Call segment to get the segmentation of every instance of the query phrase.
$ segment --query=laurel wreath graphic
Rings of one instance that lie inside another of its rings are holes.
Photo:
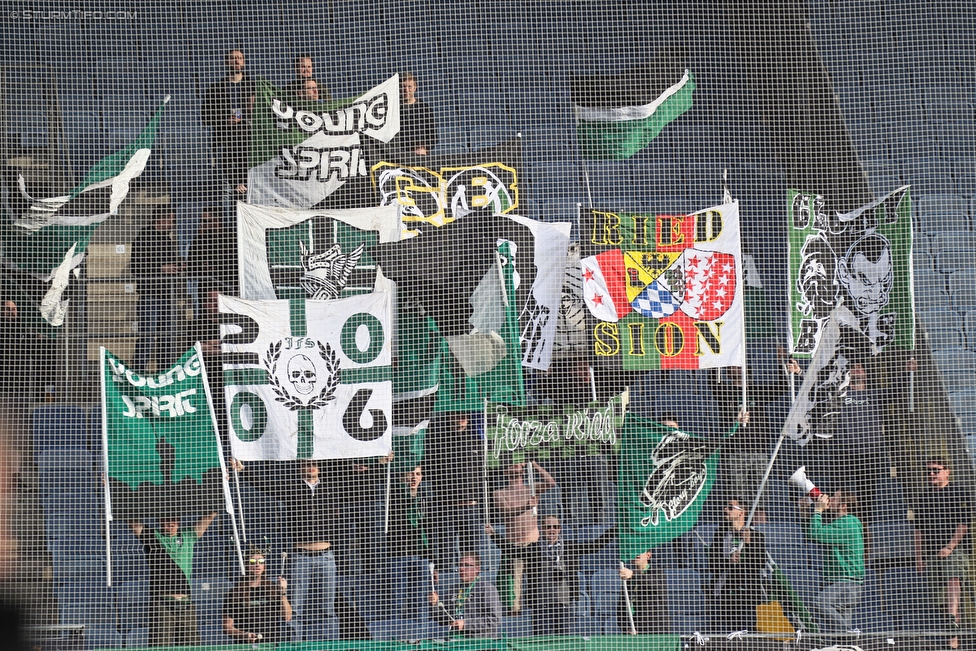
[[[270,345],[265,358],[265,366],[268,371],[270,384],[276,395],[275,400],[292,411],[307,410],[316,410],[326,406],[335,399],[334,394],[339,385],[339,359],[335,352],[328,343],[317,342],[319,355],[325,363],[328,378],[319,394],[306,404],[301,403],[288,393],[277,378],[277,363],[280,358],[283,341],[279,341]]]

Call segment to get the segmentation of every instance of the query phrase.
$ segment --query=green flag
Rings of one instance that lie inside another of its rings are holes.
[[[771,578],[771,598],[780,602],[788,613],[793,615],[794,619],[802,625],[802,629],[809,633],[815,633],[819,632],[816,621],[798,593],[791,584],[787,576],[777,566],[767,563],[766,572]]]
[[[356,98],[327,102],[294,100],[265,80],[258,79],[251,140],[248,182],[248,203],[296,209],[312,208],[350,180],[368,178],[368,166],[364,137],[387,143],[400,131],[398,74]]]
[[[686,68],[680,51],[662,47],[661,53],[650,62],[615,75],[584,75],[572,79],[571,95],[577,120],[577,134],[582,156],[587,159],[604,160],[617,160],[628,159],[645,147],[671,122],[691,108],[693,93],[696,87],[694,75]]]
[[[108,457],[108,475],[135,489],[144,483],[156,484],[175,483],[187,478],[200,483],[205,472],[221,466],[220,456],[200,357],[195,349],[186,352],[173,368],[155,377],[139,376],[126,367],[125,363],[103,348],[103,404]],[[167,479],[160,451],[168,445],[172,447],[174,465]]]
[[[397,475],[411,471],[423,463],[425,448],[425,440],[427,423],[425,422],[413,428],[394,427],[393,448],[394,457],[392,469],[393,474]]]
[[[441,366],[444,361],[441,336],[434,321],[429,315],[421,314],[415,305],[398,300],[397,309],[397,334],[395,339],[396,357],[396,371],[393,375],[393,413],[395,426],[413,427],[424,420],[430,418],[439,384]]]
[[[742,258],[743,274],[743,295],[745,319],[745,334],[748,342],[776,337],[776,329],[771,310],[754,257],[748,254],[743,254]]]
[[[672,540],[688,531],[696,524],[704,503],[714,483],[719,456],[718,445],[671,427],[628,413],[624,421],[618,475],[618,528],[621,560],[628,561],[650,549]]]
[[[84,179],[65,196],[43,199],[34,199],[28,195],[22,178],[16,190],[8,190],[8,200],[2,222],[3,256],[21,270],[53,283],[42,302],[44,319],[56,327],[63,322],[65,305],[59,299],[67,283],[68,271],[80,263],[93,233],[103,221],[116,212],[129,191],[130,182],[142,173],[150,157],[165,105],[169,99],[168,95],[138,137],[122,149],[102,159],[89,170]],[[7,214],[7,205],[13,214]]]
[[[208,385],[200,352],[196,347],[188,350],[171,369],[153,376],[142,376],[127,367],[127,363],[101,348],[102,376],[103,446],[108,477],[115,493],[126,490],[145,493],[142,504],[160,509],[178,509],[202,498],[208,506],[214,504],[222,484],[226,508],[231,513],[232,508]],[[166,504],[149,504],[148,500],[163,500]]]
[[[914,348],[914,307],[912,287],[912,205],[909,186],[904,186],[887,195],[847,213],[839,213],[830,206],[829,199],[815,193],[789,190],[787,209],[788,222],[790,325],[792,353],[811,358],[820,345],[832,314],[848,328],[861,332],[863,345],[876,353],[890,343],[906,351]]]

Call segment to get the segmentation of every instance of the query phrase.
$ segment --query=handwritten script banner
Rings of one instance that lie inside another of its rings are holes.
[[[619,434],[628,400],[626,392],[603,403],[594,402],[585,407],[541,405],[521,408],[499,403],[488,403],[486,432],[489,442],[488,467],[497,467],[510,454],[516,464],[527,457],[545,459],[555,456],[566,458],[582,455],[595,455],[619,448]]]

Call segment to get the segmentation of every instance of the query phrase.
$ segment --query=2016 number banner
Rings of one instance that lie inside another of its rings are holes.
[[[389,453],[392,444],[391,319],[391,296],[380,292],[330,301],[291,300],[249,301],[221,295],[220,300],[223,371],[232,453],[241,460],[269,460],[345,458],[380,456]]]

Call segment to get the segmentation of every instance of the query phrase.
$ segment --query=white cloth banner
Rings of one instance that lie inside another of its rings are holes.
[[[569,222],[546,223],[514,215],[505,215],[509,219],[529,228],[534,236],[534,262],[536,273],[527,304],[523,306],[519,318],[523,348],[523,366],[545,371],[550,368],[561,300],[564,269],[560,263],[565,260],[569,246],[572,226]]]
[[[232,453],[240,460],[269,460],[351,458],[383,456],[390,452],[392,443],[392,303],[390,293],[379,292],[343,299],[324,301],[289,300],[251,301],[225,296],[219,298],[225,393]]]

